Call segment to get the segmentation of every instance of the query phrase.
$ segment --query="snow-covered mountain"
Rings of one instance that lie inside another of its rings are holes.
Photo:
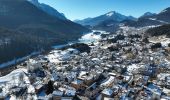
[[[64,14],[57,11],[57,10],[50,6],[46,4],[42,3],[41,3],[37,0],[27,0],[30,2],[40,9],[47,13],[48,14],[54,16],[63,20],[67,20],[67,19]]]
[[[137,19],[131,16],[126,16],[114,11],[110,11],[112,12],[109,12],[103,15],[97,16],[99,17],[92,18],[88,18],[81,20],[76,20],[75,22],[80,24],[83,25],[88,25],[95,26],[104,21],[110,20],[114,20],[115,21],[120,22],[127,19],[132,20],[133,20]]]
[[[135,21],[127,21],[123,23],[128,26],[139,27],[150,26],[155,25],[159,25],[170,24],[170,7],[168,8],[167,8],[163,10],[159,13],[158,14],[148,13],[148,12],[143,15],[143,18],[142,16],[137,19],[139,20]]]

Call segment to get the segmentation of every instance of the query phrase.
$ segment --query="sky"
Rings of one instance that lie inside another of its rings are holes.
[[[90,17],[95,17],[106,13],[111,11],[115,11],[120,13],[124,15],[131,15],[135,17],[138,17],[145,13],[146,12],[150,11],[148,12],[158,13],[164,9],[168,7],[170,7],[170,0],[39,0],[39,2],[47,4],[53,7],[60,12],[64,13],[67,18],[71,20],[82,19]]]

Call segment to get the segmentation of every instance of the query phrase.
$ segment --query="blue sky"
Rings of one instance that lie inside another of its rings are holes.
[[[71,20],[79,19],[83,19],[89,17],[96,17],[96,16],[104,14],[111,11],[116,11],[122,14],[127,15],[131,15],[137,17],[141,16],[144,13],[149,11],[152,12],[157,13],[161,11],[165,8],[170,7],[170,0],[39,0],[39,2],[48,4],[56,9],[60,12],[64,13],[67,18]]]

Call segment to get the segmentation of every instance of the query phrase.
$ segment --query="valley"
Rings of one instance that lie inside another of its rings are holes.
[[[91,1],[87,0],[88,2],[72,0],[58,1],[48,0],[0,0],[0,100],[170,100],[170,7],[166,5],[165,1],[159,1],[160,3],[155,2],[153,6],[148,6],[152,12],[142,11],[144,0],[136,2],[129,1],[130,4],[122,6],[125,2],[119,1],[115,2]],[[104,8],[110,8],[110,11],[109,11]],[[150,0],[148,3],[154,3]],[[138,7],[139,12],[136,12]],[[131,15],[128,13],[132,11]],[[76,20],[75,18],[81,18]]]

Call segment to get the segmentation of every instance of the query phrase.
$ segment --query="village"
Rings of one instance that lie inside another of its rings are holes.
[[[95,36],[96,41],[88,43],[77,43],[77,46],[70,47],[62,49],[55,49],[50,52],[46,55],[40,55],[37,57],[29,59],[21,64],[17,65],[17,69],[5,76],[0,77],[0,99],[5,100],[161,100],[170,100],[170,54],[170,47],[168,46],[168,42],[164,41],[155,42],[154,39],[150,39],[142,34],[146,29],[136,29],[132,28],[122,27],[116,34],[103,32],[94,32],[91,36]]]

